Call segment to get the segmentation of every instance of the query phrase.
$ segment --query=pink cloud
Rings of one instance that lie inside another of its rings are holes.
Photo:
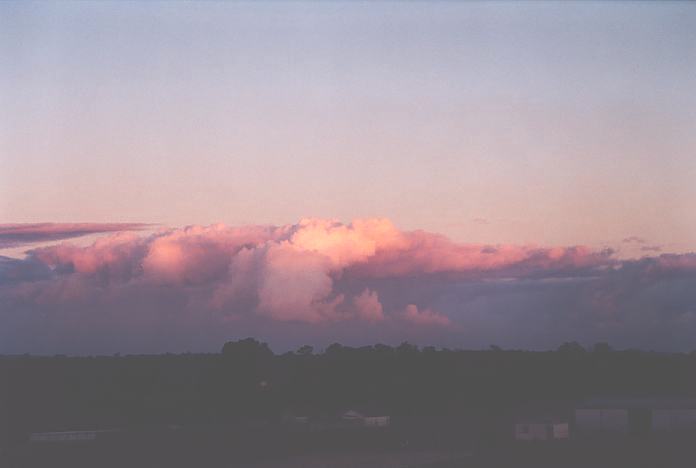
[[[614,330],[620,339],[662,323],[671,335],[681,333],[684,344],[691,338],[682,322],[693,310],[696,275],[696,254],[664,255],[628,261],[615,259],[611,251],[597,251],[583,246],[551,247],[457,243],[435,233],[399,230],[387,219],[356,220],[350,223],[308,218],[296,224],[281,226],[191,226],[180,229],[164,229],[146,235],[121,232],[97,239],[92,245],[82,247],[68,243],[32,249],[23,260],[0,257],[0,302],[5,306],[0,321],[0,342],[13,342],[20,350],[19,324],[30,334],[41,323],[67,344],[92,333],[110,334],[118,329],[121,339],[141,337],[144,342],[163,343],[154,336],[176,337],[181,343],[195,336],[206,343],[241,333],[260,336],[270,331],[285,339],[324,335],[330,329],[337,340],[349,335],[364,340],[432,338],[457,335],[449,343],[459,343],[460,336],[483,340],[495,339],[501,327],[514,327],[514,335],[550,339],[551,329],[565,337]],[[668,328],[672,322],[680,324],[678,328]]]
[[[402,233],[398,243],[394,243],[388,248],[378,249],[368,262],[356,264],[354,270],[359,274],[376,277],[385,277],[424,273],[491,271],[513,266],[541,268],[585,267],[606,263],[610,252],[596,252],[584,246],[569,247],[541,248],[532,246],[468,244],[455,243],[441,235],[419,231]]]
[[[432,326],[445,326],[450,324],[450,320],[448,317],[438,313],[428,308],[419,310],[417,306],[413,304],[410,304],[406,306],[402,316],[405,320],[417,325]]]
[[[77,275],[86,281],[95,281],[102,287],[111,284],[126,284],[132,287],[151,288],[162,287],[180,289],[194,306],[236,314],[250,314],[275,320],[314,323],[353,319],[378,322],[399,314],[407,304],[394,304],[385,310],[375,290],[368,288],[348,301],[340,285],[344,276],[363,282],[381,278],[399,278],[442,273],[458,273],[482,276],[512,268],[531,268],[535,270],[586,267],[606,263],[608,256],[583,247],[548,248],[508,245],[488,245],[455,243],[441,235],[420,231],[400,231],[388,219],[364,219],[345,224],[333,220],[305,219],[294,225],[229,227],[224,225],[192,226],[180,229],[164,229],[145,237],[129,233],[122,233],[99,239],[87,248],[64,244],[32,250],[29,255],[62,276]],[[444,324],[448,318],[427,308],[420,311],[409,306],[404,316],[408,321],[418,324]]]
[[[283,242],[269,246],[265,253],[258,292],[260,313],[279,320],[295,320],[315,322],[331,319],[334,315],[335,306],[342,302],[343,297],[331,298],[333,281],[330,275],[330,258],[316,252],[299,249],[289,242]]]
[[[380,303],[377,292],[367,289],[365,289],[361,294],[353,298],[353,304],[355,308],[357,316],[361,319],[371,322],[379,322],[385,320],[385,317],[382,304]]]
[[[146,240],[132,233],[119,233],[110,236],[98,239],[90,247],[80,247],[67,243],[31,250],[31,256],[52,268],[69,268],[78,274],[95,275],[99,273],[108,273],[111,277],[127,279],[140,274],[138,260],[146,244]]]

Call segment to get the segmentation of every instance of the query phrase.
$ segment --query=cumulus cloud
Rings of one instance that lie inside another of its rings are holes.
[[[151,225],[140,223],[28,223],[24,224],[0,224],[0,248],[17,247],[34,243],[62,240],[96,234],[123,231],[132,231],[145,229]]]
[[[403,317],[404,319],[417,325],[430,325],[445,326],[450,324],[450,319],[447,317],[430,309],[419,310],[417,306],[413,304],[408,304],[403,313]]]
[[[321,219],[307,219],[287,226],[191,226],[180,229],[164,229],[148,235],[118,233],[98,239],[91,245],[82,247],[66,243],[30,250],[24,259],[0,259],[0,339],[7,351],[26,351],[27,339],[49,325],[56,342],[46,348],[61,351],[65,343],[86,343],[102,334],[113,338],[113,347],[147,343],[149,350],[176,350],[177,346],[217,347],[220,341],[242,332],[282,342],[329,339],[357,340],[361,338],[428,339],[452,346],[488,346],[491,342],[532,347],[573,339],[611,341],[612,337],[646,342],[655,323],[661,323],[664,335],[696,317],[696,255],[666,255],[638,260],[617,260],[611,250],[597,251],[582,246],[554,247],[454,243],[442,235],[421,231],[401,231],[387,219],[356,220],[350,223]],[[688,346],[688,335],[682,335],[680,346]]]
[[[379,322],[384,320],[385,318],[383,307],[379,300],[377,292],[366,289],[359,295],[353,299],[356,312],[359,318],[372,322]]]

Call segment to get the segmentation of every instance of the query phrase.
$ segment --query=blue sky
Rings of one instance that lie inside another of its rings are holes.
[[[235,337],[256,336],[283,350],[303,344],[402,342],[469,347],[505,346],[544,350],[570,340],[646,349],[689,350],[696,346],[696,215],[696,4],[687,2],[0,2],[0,305],[0,352],[148,352],[219,349],[220,343]]]
[[[440,231],[457,239],[495,242],[610,243],[633,234],[679,249],[693,248],[696,219],[691,210],[694,202],[696,102],[696,6],[687,2],[520,2],[382,2],[376,3],[324,2],[190,3],[168,2],[3,3],[0,7],[0,98],[2,103],[0,217],[5,222],[73,221],[192,223],[286,223],[308,216],[349,218],[386,215],[402,227]]]

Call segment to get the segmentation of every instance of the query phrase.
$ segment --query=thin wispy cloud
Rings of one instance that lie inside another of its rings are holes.
[[[624,243],[633,243],[642,244],[646,243],[646,240],[640,237],[636,236],[630,236],[625,238],[621,241]]]
[[[151,224],[139,223],[24,223],[20,224],[0,224],[0,248],[9,248],[44,242],[63,240],[95,234],[99,234],[123,231],[134,231],[146,229],[153,226]]]
[[[652,245],[648,246],[642,246],[640,250],[644,252],[658,252],[662,251],[662,247],[657,245]]]

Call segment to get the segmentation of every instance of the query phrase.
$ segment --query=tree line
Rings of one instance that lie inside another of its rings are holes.
[[[565,343],[555,351],[540,352],[505,350],[495,346],[483,351],[439,349],[408,344],[352,347],[335,344],[318,353],[310,345],[282,354],[274,354],[267,344],[250,338],[225,343],[220,353],[87,357],[53,357],[7,356],[0,358],[0,407],[7,433],[19,435],[34,431],[71,430],[147,425],[222,424],[253,420],[279,421],[287,413],[327,418],[349,408],[400,418],[463,414],[474,411],[500,412],[536,401],[569,401],[592,396],[696,396],[696,355],[614,350],[603,342],[587,350],[576,343]]]

